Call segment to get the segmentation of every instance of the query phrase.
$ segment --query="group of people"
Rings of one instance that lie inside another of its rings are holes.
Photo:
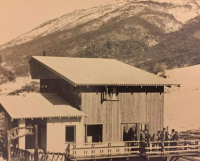
[[[173,129],[172,129],[170,134],[166,129],[167,128],[163,128],[163,130],[162,131],[158,131],[157,134],[155,133],[154,132],[152,136],[150,135],[148,130],[146,130],[143,132],[141,132],[140,137],[141,135],[140,140],[143,141],[177,141],[179,138],[178,132]]]
[[[148,130],[149,129],[144,129],[146,130],[140,132],[140,141],[148,141],[146,142],[151,141],[177,141],[179,138],[178,132],[173,129],[172,128],[171,133],[168,132],[166,128],[162,128],[164,129],[162,131],[158,131],[157,134],[155,133],[154,132],[152,136],[151,136]],[[124,128],[123,137],[123,141],[134,141],[138,140],[136,133],[133,129],[132,126],[127,133],[125,129]]]
[[[173,141],[171,142],[170,142],[170,146],[177,146],[177,142],[175,142],[179,140],[179,137],[178,132],[173,129],[172,129],[170,134],[165,127],[164,127],[162,131],[158,131],[157,134],[155,133],[151,136],[148,130],[149,129],[145,129],[145,130],[140,132],[140,141],[143,142],[147,142],[147,143],[151,141],[163,141],[158,145],[155,143],[156,144],[151,144],[151,146],[157,146],[161,146],[162,151],[163,151],[166,149],[163,147],[168,146],[169,146],[169,144],[164,141]],[[126,130],[124,130],[123,135],[123,140],[126,141],[137,141],[138,139],[136,133],[133,129],[134,128],[130,128],[127,134]]]

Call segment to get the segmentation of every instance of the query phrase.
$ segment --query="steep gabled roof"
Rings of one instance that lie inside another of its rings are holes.
[[[74,86],[83,86],[85,85],[90,86],[99,85],[122,86],[156,86],[173,85],[173,84],[158,76],[121,62],[114,59],[87,58],[81,58],[59,57],[35,56],[33,56],[31,60],[35,60],[36,61],[49,70],[65,80],[70,83]]]
[[[71,117],[78,117],[87,116],[82,112],[75,108],[70,105],[63,99],[56,94],[48,94],[42,93],[44,94],[38,93],[33,93],[31,94],[26,94],[22,96],[1,96],[0,99],[0,103],[10,116],[12,119],[16,119],[37,118],[52,118]]]

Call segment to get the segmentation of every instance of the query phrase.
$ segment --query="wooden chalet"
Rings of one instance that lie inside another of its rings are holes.
[[[85,129],[80,137],[82,137],[83,142],[95,142],[98,136],[101,142],[116,142],[123,141],[123,132],[124,126],[128,127],[132,126],[136,128],[139,124],[140,129],[148,128],[151,134],[163,128],[164,120],[164,85],[172,85],[164,79],[139,69],[113,59],[74,58],[58,57],[42,57],[32,57],[30,63],[31,75],[33,79],[40,79],[40,93],[56,93],[72,105],[72,106],[85,113],[87,117],[84,118],[84,125]],[[78,130],[74,127],[74,132]],[[74,138],[74,142],[78,143]]]
[[[32,79],[40,79],[40,93],[34,94],[27,94],[23,96],[6,96],[0,100],[1,105],[6,112],[7,118],[6,129],[19,126],[25,126],[30,124],[39,126],[39,148],[48,151],[56,151],[64,152],[69,144],[73,145],[73,150],[74,160],[82,160],[81,157],[78,159],[78,150],[83,152],[83,161],[87,155],[92,156],[96,156],[95,152],[102,156],[104,152],[101,147],[108,148],[105,150],[109,153],[107,158],[113,158],[113,154],[109,148],[113,146],[117,148],[114,158],[121,156],[120,147],[123,152],[128,154],[127,149],[128,144],[125,144],[124,139],[123,132],[127,131],[131,128],[135,131],[137,140],[134,143],[137,152],[139,153],[139,139],[140,131],[148,129],[151,134],[155,133],[163,128],[164,124],[164,86],[178,85],[168,82],[164,79],[132,66],[123,63],[114,59],[84,58],[52,57],[42,56],[33,56],[30,61],[30,68]],[[25,138],[20,138],[17,144],[20,148],[27,149],[32,147],[30,135]],[[84,151],[89,148],[91,152]]]

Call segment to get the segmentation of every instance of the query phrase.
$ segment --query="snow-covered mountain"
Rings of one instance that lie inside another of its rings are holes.
[[[44,50],[47,55],[60,56],[87,57],[98,57],[115,58],[124,62],[144,69],[156,73],[164,67],[168,69],[184,66],[192,65],[200,63],[199,49],[200,37],[200,2],[197,0],[181,0],[177,1],[167,0],[116,0],[107,4],[89,9],[79,10],[69,13],[58,18],[44,23],[32,30],[1,46],[0,47],[0,55],[2,58],[1,66],[6,69],[14,73],[15,76],[27,75],[29,70],[28,65],[28,61],[31,55],[42,55]]]
[[[99,29],[103,24],[107,23],[110,19],[115,18],[121,15],[125,12],[128,12],[127,18],[138,14],[144,12],[147,8],[152,10],[152,11],[164,13],[174,16],[174,21],[166,17],[165,24],[162,28],[161,24],[155,20],[155,18],[160,19],[164,18],[161,16],[156,16],[153,14],[147,14],[142,16],[143,19],[148,19],[158,27],[163,29],[167,33],[179,30],[183,24],[192,18],[196,17],[200,12],[200,1],[182,0],[173,1],[171,0],[157,0],[153,1],[137,0],[117,0],[112,2],[105,5],[88,9],[82,10],[78,10],[53,20],[46,22],[29,32],[24,34],[13,40],[7,44],[1,46],[1,50],[3,48],[21,44],[32,40],[36,38],[45,36],[54,33],[54,32],[68,30],[80,25],[84,24],[90,21],[96,19],[101,20],[96,24],[89,26],[82,31],[83,33],[85,32]],[[156,6],[153,2],[157,2],[161,4]],[[131,10],[129,9],[136,7],[138,8],[135,10]]]

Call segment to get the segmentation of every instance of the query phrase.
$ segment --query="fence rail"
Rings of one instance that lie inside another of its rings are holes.
[[[86,144],[70,144],[69,149],[69,157],[73,160],[95,159],[111,158],[130,157],[144,156],[148,158],[151,157],[175,156],[188,155],[189,156],[195,155],[196,156],[200,154],[200,145],[198,140],[183,140],[179,141],[163,141],[165,142],[159,141],[142,142],[136,141],[124,142],[114,143],[108,143]]]
[[[145,155],[147,157],[151,157],[168,156],[182,156],[186,155],[190,156],[194,155],[196,156],[200,154],[200,145],[198,140],[183,140],[179,141],[167,141],[161,142],[163,141],[148,142],[144,142],[140,143],[141,154]]]
[[[66,161],[67,157],[66,158],[66,153],[52,152],[39,152],[38,157],[39,155],[39,161],[50,161],[48,160],[53,161]]]
[[[34,157],[35,157],[34,153],[27,150],[17,149],[19,148],[13,148],[12,146],[11,151],[11,161],[34,161]],[[66,161],[66,153],[52,152],[45,152],[41,150],[39,151],[38,152],[38,160],[41,161]]]
[[[16,148],[12,148],[11,146],[11,161],[29,161],[27,160],[32,161],[34,160],[34,155],[29,152],[29,151]]]
[[[176,156],[180,157],[181,156],[199,156],[200,152],[200,142],[197,140],[186,140],[182,141],[167,141],[163,142],[161,141],[141,142],[137,141],[123,142],[113,143],[79,144],[68,144],[68,148],[67,148],[65,153],[54,152],[50,152],[38,151],[38,161],[65,161],[69,159],[72,160],[93,160],[97,159],[118,158],[122,158],[137,157],[142,156],[147,158],[162,157],[169,156],[173,157]],[[12,161],[24,161],[26,160],[33,161],[35,156],[34,154],[28,151],[15,148],[11,148],[11,157]]]
[[[109,143],[105,143],[89,144],[71,144],[69,147],[69,157],[72,159],[94,159],[111,158],[130,157],[138,156],[140,155],[139,148],[139,141],[132,141],[130,142]]]

